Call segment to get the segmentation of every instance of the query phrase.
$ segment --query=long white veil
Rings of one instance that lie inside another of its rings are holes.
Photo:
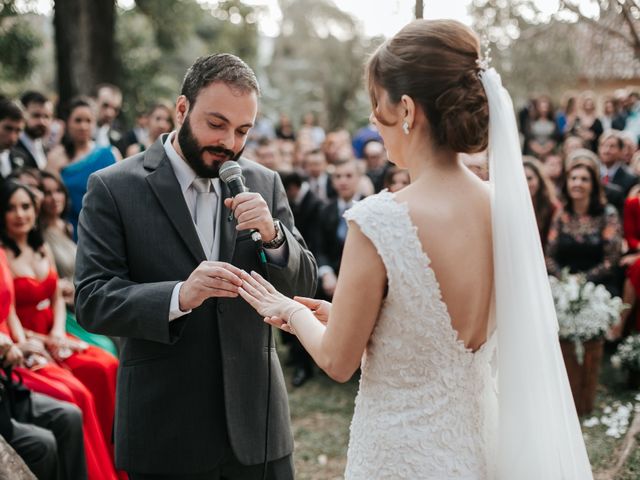
[[[593,479],[558,340],[558,326],[533,208],[525,177],[513,106],[509,94],[502,86],[500,77],[494,68],[481,72],[481,79],[488,99],[490,116],[489,139],[489,157],[490,181],[493,192],[492,203],[495,287],[495,309],[498,339],[498,424],[497,451],[493,460],[497,465],[497,477],[501,480],[576,480]]]

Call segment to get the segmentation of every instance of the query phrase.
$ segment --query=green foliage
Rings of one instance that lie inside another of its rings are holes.
[[[13,0],[0,0],[0,66],[0,82],[19,82],[29,75],[34,68],[36,61],[35,52],[42,42],[40,37],[19,13]]]
[[[283,16],[280,35],[275,41],[273,58],[266,70],[269,81],[264,93],[264,102],[269,110],[287,112],[293,119],[298,119],[308,110],[319,114],[327,128],[352,127],[365,121],[368,116],[368,100],[363,93],[363,67],[366,57],[382,39],[364,39],[356,20],[350,15],[340,10],[329,0],[280,0],[280,6]]]
[[[187,68],[200,56],[223,51],[238,55],[250,64],[255,63],[257,44],[257,29],[254,9],[236,0],[225,1],[211,6],[201,5],[194,0],[165,0],[161,2],[150,0],[136,0],[136,8],[119,12],[116,36],[119,48],[122,74],[120,83],[125,99],[123,113],[128,121],[132,122],[137,112],[143,112],[158,100],[174,101],[179,93],[181,82]]]

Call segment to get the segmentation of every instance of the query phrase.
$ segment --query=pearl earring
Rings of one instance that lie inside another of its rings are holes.
[[[410,128],[408,122],[405,120],[402,125],[402,129],[404,133],[404,134],[408,135],[410,130]]]

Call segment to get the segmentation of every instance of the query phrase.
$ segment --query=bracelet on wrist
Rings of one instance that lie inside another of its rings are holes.
[[[294,315],[299,312],[307,309],[307,307],[303,306],[301,306],[297,308],[290,312],[285,322],[289,327],[294,335],[295,333],[295,329],[293,325],[292,324],[292,320]]]

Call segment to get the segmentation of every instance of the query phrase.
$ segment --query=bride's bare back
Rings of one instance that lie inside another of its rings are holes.
[[[452,325],[465,345],[475,352],[487,339],[493,288],[493,260],[491,226],[491,211],[489,187],[463,167],[459,167],[436,179],[427,179],[404,189],[396,195],[397,201],[407,203],[412,223],[416,226],[423,250],[428,256],[441,289],[442,296],[450,314]]]

